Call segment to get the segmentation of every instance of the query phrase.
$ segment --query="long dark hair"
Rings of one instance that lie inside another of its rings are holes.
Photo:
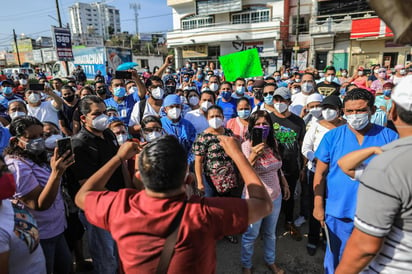
[[[266,143],[273,151],[274,154],[277,159],[281,160],[281,158],[278,147],[277,143],[274,137],[274,133],[272,125],[272,121],[268,112],[262,110],[258,110],[251,114],[251,115],[249,119],[248,127],[248,131],[246,135],[246,140],[251,140],[252,136],[252,131],[255,125],[257,120],[262,117],[264,118],[269,125],[269,133],[267,138]]]
[[[39,165],[48,164],[47,157],[47,150],[43,151],[41,154],[37,155],[31,153],[25,150],[18,146],[18,138],[24,135],[29,127],[33,125],[38,125],[43,127],[43,125],[37,118],[30,116],[25,116],[16,118],[12,121],[9,128],[10,132],[13,137],[10,139],[8,147],[5,148],[3,154],[18,158],[23,158],[28,159]]]

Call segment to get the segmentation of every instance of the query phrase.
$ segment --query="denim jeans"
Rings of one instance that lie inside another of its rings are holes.
[[[87,235],[89,251],[93,261],[94,272],[98,274],[113,274],[117,273],[118,265],[118,256],[116,244],[111,235],[110,232],[95,226],[89,223],[86,218],[83,211],[79,211],[79,217],[81,221],[85,227]]]
[[[260,228],[262,227],[263,238],[264,244],[264,259],[267,264],[271,264],[275,263],[276,249],[276,228],[282,202],[282,195],[278,195],[280,196],[273,201],[273,210],[271,214],[253,224],[249,225],[248,230],[244,233],[242,237],[241,258],[241,262],[243,267],[248,268],[252,268],[252,260],[254,249],[254,245],[255,241],[259,234]]]
[[[70,252],[65,238],[63,233],[62,233],[52,238],[46,239],[41,239],[40,242],[44,255],[45,255],[47,272],[48,274],[53,273],[70,273],[72,266],[72,256]]]

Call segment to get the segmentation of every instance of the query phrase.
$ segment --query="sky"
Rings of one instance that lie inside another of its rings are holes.
[[[11,49],[11,44],[13,37],[13,29],[15,29],[17,35],[25,34],[25,35],[35,39],[41,36],[51,36],[51,25],[58,25],[55,0],[0,0],[0,6],[7,7],[7,11],[3,10],[0,20],[0,49]],[[166,32],[173,29],[172,22],[172,9],[168,7],[165,0],[107,0],[106,3],[119,9],[121,18],[121,30],[134,34],[135,30],[134,11],[129,7],[130,3],[136,3],[140,4],[139,17],[139,32]],[[71,0],[59,0],[60,10],[63,25],[69,22],[69,18],[68,7],[77,2],[89,3],[98,1],[85,0],[81,1]]]

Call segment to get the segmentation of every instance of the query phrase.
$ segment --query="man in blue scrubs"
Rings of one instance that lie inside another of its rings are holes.
[[[353,223],[356,206],[357,197],[357,193],[359,182],[350,178],[342,172],[337,163],[340,158],[350,152],[372,146],[382,146],[398,138],[398,135],[392,130],[371,123],[370,119],[375,111],[374,100],[374,96],[366,90],[357,88],[347,93],[344,99],[344,113],[347,120],[347,124],[334,129],[326,133],[315,153],[316,163],[316,171],[314,179],[314,191],[315,195],[313,216],[318,220],[325,229],[327,234],[328,244],[325,255],[324,263],[325,273],[334,273],[335,270],[340,260],[347,241],[353,229]],[[366,165],[370,160],[369,158],[365,161]]]

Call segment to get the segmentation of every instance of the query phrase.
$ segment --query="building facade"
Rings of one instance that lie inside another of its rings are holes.
[[[83,38],[86,36],[97,37],[101,37],[106,40],[113,34],[117,34],[121,32],[120,21],[120,15],[119,10],[114,7],[101,2],[89,3],[81,3],[79,2],[69,7],[70,25],[72,34],[74,38],[79,37]]]

